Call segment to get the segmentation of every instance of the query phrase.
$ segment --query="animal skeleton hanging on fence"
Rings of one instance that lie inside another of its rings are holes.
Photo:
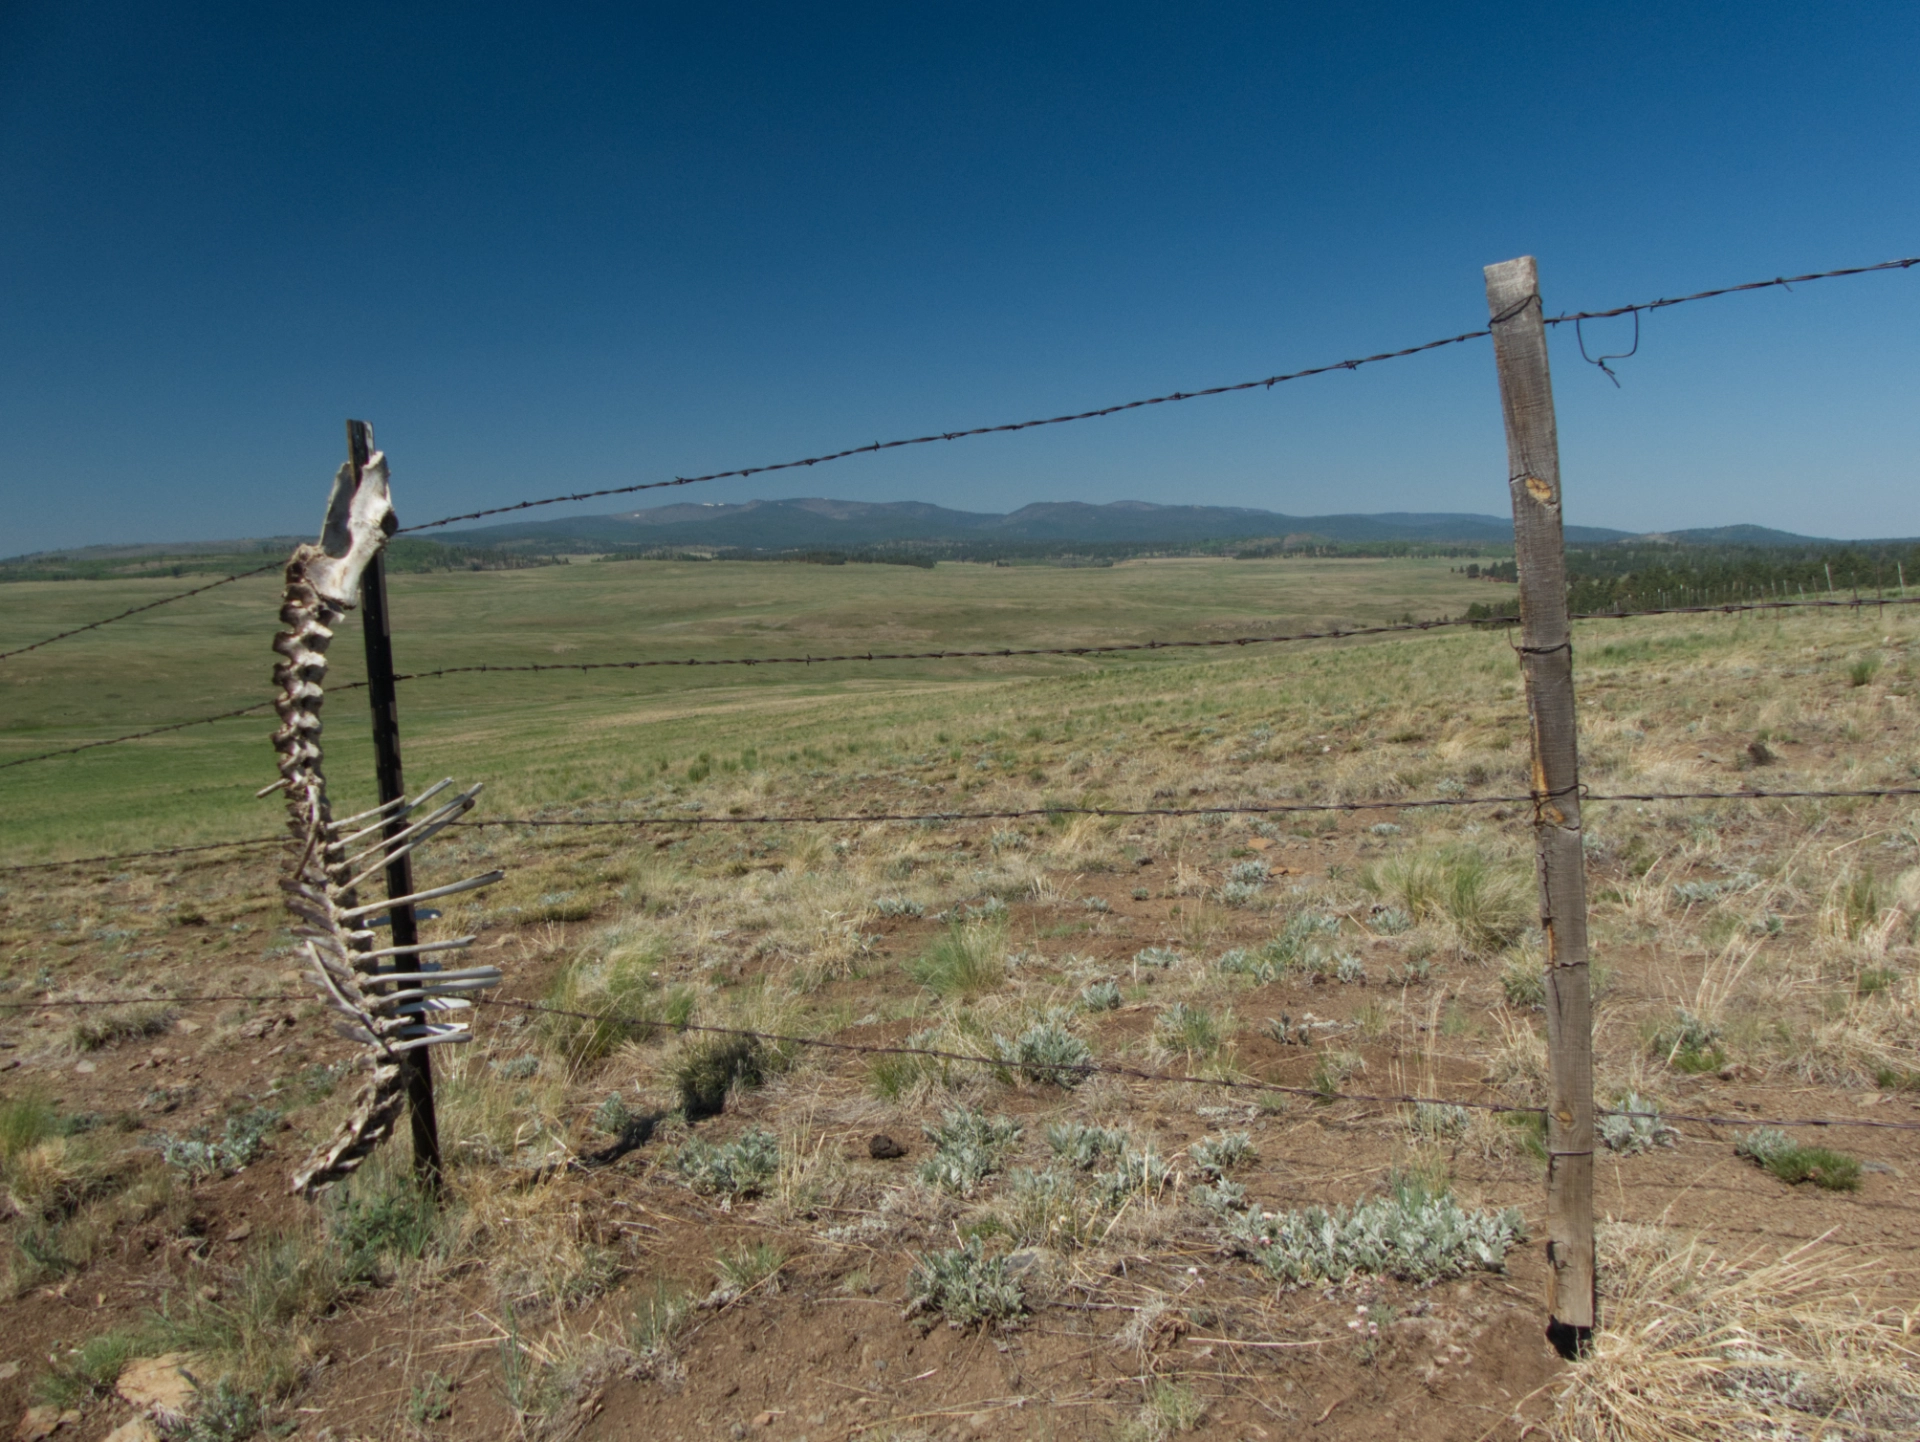
[[[492,966],[445,972],[421,955],[467,947],[474,937],[376,949],[376,912],[487,886],[503,875],[497,871],[405,897],[362,905],[356,888],[434,836],[474,806],[478,783],[405,826],[401,821],[452,784],[448,779],[410,800],[403,797],[339,821],[330,815],[319,740],[328,648],[336,623],[357,604],[363,572],[383,547],[394,524],[384,455],[375,451],[364,466],[344,465],[336,478],[320,543],[298,547],[287,564],[274,671],[280,725],[273,738],[281,779],[260,794],[285,789],[294,860],[281,885],[324,1002],[346,1018],[336,1029],[366,1046],[373,1070],[345,1120],[293,1176],[293,1191],[307,1196],[351,1174],[394,1127],[406,1102],[405,1057],[418,1048],[470,1039],[467,993],[499,984],[502,974]]]

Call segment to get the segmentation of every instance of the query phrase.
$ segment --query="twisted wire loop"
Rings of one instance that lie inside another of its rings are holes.
[[[344,1119],[292,1177],[292,1190],[305,1198],[350,1175],[393,1130],[406,1102],[402,1058],[416,1048],[470,1039],[469,1024],[455,1014],[472,1008],[466,993],[501,982],[496,967],[446,973],[421,955],[468,946],[474,938],[376,949],[372,913],[431,896],[469,890],[499,880],[499,871],[428,892],[367,905],[357,898],[359,885],[463,815],[473,804],[477,785],[410,826],[396,824],[452,782],[443,781],[410,802],[403,797],[343,820],[332,817],[320,742],[328,650],[339,622],[353,605],[362,571],[384,544],[391,517],[384,457],[376,452],[362,472],[344,465],[336,482],[322,545],[300,545],[286,566],[273,678],[279,692],[273,703],[281,724],[272,737],[280,778],[260,792],[285,791],[293,862],[279,884],[323,1002],[344,1018],[335,1029],[364,1046],[372,1068]],[[382,967],[383,959],[408,958]]]

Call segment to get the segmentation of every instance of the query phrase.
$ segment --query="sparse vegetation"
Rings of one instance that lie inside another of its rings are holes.
[[[913,979],[941,997],[971,998],[998,987],[1005,977],[1005,930],[992,922],[955,922],[933,940],[926,949],[907,968]]]
[[[1736,1144],[1736,1153],[1790,1185],[1807,1181],[1824,1190],[1851,1191],[1858,1189],[1861,1168],[1857,1160],[1827,1148],[1807,1146],[1796,1142],[1778,1128],[1763,1127],[1745,1134]]]
[[[1614,1111],[1597,1118],[1597,1128],[1602,1144],[1610,1150],[1623,1155],[1631,1155],[1660,1147],[1673,1147],[1679,1140],[1679,1132],[1662,1120],[1657,1105],[1631,1090],[1619,1098]]]
[[[1023,1128],[1005,1116],[991,1119],[979,1113],[965,1110],[948,1110],[939,1124],[922,1127],[927,1139],[934,1144],[934,1152],[921,1163],[917,1173],[924,1183],[964,1196],[971,1195],[984,1178],[999,1169],[1004,1152],[1020,1138]]]
[[[11,1070],[0,1121],[12,1295],[56,1292],[77,1318],[128,1271],[167,1319],[62,1344],[35,1397],[98,1408],[117,1348],[195,1350],[209,1380],[279,1425],[300,1405],[337,1406],[346,1328],[381,1337],[397,1302],[459,1347],[394,1373],[368,1435],[439,1435],[502,1403],[527,1437],[562,1435],[620,1373],[669,1400],[669,1431],[719,1400],[680,1340],[787,1327],[802,1297],[834,1296],[878,1354],[897,1325],[882,1303],[912,1254],[973,1253],[975,1298],[1004,1281],[1037,1313],[1059,1298],[1164,1311],[1161,1337],[1221,1334],[1281,1285],[1472,1274],[1505,1254],[1504,1207],[1538,1204],[1545,1117],[1338,1100],[1347,1091],[1545,1104],[1543,960],[1522,808],[1316,816],[1077,817],[812,828],[673,826],[670,818],[1095,805],[1119,810],[1525,792],[1524,709],[1504,637],[1460,630],[1361,649],[1233,654],[1231,666],[1144,657],[1128,669],[955,665],[919,691],[811,670],[799,689],[756,667],[710,693],[702,671],[583,677],[562,729],[533,708],[486,735],[500,814],[663,817],[643,830],[464,831],[446,844],[510,878],[492,893],[449,903],[445,926],[500,948],[511,990],[580,1017],[482,1009],[477,1045],[434,1058],[450,1184],[436,1208],[404,1178],[405,1134],[316,1210],[325,1235],[257,1207],[276,1175],[209,1180],[243,1156],[276,1171],[340,1116],[354,1084],[309,1009],[185,1005],[164,1029],[81,1042],[65,1021],[0,1014]],[[1920,847],[1903,804],[1804,802],[1587,807],[1600,1092],[1617,1110],[1902,1115],[1918,1083]],[[1688,619],[1580,629],[1583,772],[1596,792],[1730,788],[1732,771],[1810,786],[1902,784],[1910,643],[1892,610],[1871,635],[1819,620]],[[1629,1279],[1605,1271],[1598,1376],[1625,1417],[1659,1394],[1664,1418],[1766,1405],[1779,1429],[1907,1436],[1897,1339],[1865,1282],[1850,1315],[1817,1289],[1780,1304],[1689,1261],[1679,1237],[1638,1326],[1677,1309],[1655,1334],[1614,1334]],[[8,1000],[58,999],[199,970],[290,966],[266,856],[6,881]],[[1754,1143],[1685,1190],[1660,1117],[1600,1117],[1605,1205],[1699,1229],[1839,1230],[1896,1299],[1914,1270],[1903,1232],[1870,1225],[1898,1133],[1864,1133],[1860,1157]],[[147,844],[88,801],[94,768],[134,797],[150,783],[106,749],[73,773],[71,818],[8,793],[9,856]],[[1310,614],[1364,615],[1375,600],[1311,560],[1164,565],[1152,581],[1255,602],[1231,567],[1261,566],[1260,615],[1313,574]],[[664,562],[607,592],[587,564],[514,578],[571,585],[723,648],[734,643],[650,581],[725,567]],[[696,1022],[981,1058],[811,1052],[675,1028]],[[1453,1286],[1414,1294],[1436,1320],[1398,1329],[1376,1296],[1380,1387],[1400,1401],[1394,1353],[1456,1305]],[[475,724],[453,681],[409,712],[423,747],[451,746]],[[161,842],[225,839],[257,824],[192,790]],[[1160,1345],[1117,1425],[1172,1436],[1187,1413],[1150,1395],[1172,1350]],[[1447,1386],[1411,1394],[1420,1407],[1507,1405],[1451,1354]],[[246,777],[185,732],[163,744],[237,796]],[[496,631],[504,654],[540,661],[575,636],[521,634],[509,607]],[[1203,1079],[1168,1087],[1073,1069],[1089,1058]],[[811,1433],[812,1401],[735,1403]],[[1396,595],[1394,613],[1439,614],[1493,589],[1481,580],[1428,606]],[[1319,1088],[1323,1105],[1209,1083],[1214,1078]],[[804,1384],[823,1371],[783,1340],[761,1350]],[[595,630],[578,641],[647,651],[655,629]],[[921,1316],[1002,1320],[958,1291],[955,1314],[926,1291]],[[946,566],[894,571],[952,600],[961,584]],[[1732,1358],[1747,1326],[1793,1368]],[[1219,1428],[1230,1401],[1197,1377],[1190,1396]],[[782,614],[812,645],[836,623],[804,609]],[[274,1108],[289,1130],[246,1138],[255,1107]],[[1142,588],[1144,565],[1077,574]],[[909,1372],[867,1370],[846,1379],[882,1391]],[[676,1256],[704,1303],[657,1275]],[[1882,658],[1868,684],[1847,685],[1854,659]],[[1062,1374],[1035,1361],[1023,1387],[1053,1386]],[[1026,569],[987,577],[1019,598]],[[1133,1323],[1096,1309],[1066,1325]],[[1581,1391],[1562,1415],[1597,1416]]]

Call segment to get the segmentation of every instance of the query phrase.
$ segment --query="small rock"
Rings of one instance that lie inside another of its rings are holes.
[[[252,1235],[253,1230],[250,1221],[242,1221],[226,1233],[225,1240],[230,1243],[242,1242]]]
[[[191,1406],[197,1390],[194,1382],[184,1369],[185,1355],[176,1353],[134,1361],[122,1370],[116,1385],[118,1396],[139,1411],[152,1414],[163,1421],[177,1421],[184,1418]]]
[[[94,1073],[97,1069],[96,1064],[89,1060],[84,1060],[76,1063],[74,1069],[77,1073],[86,1074]]]
[[[151,1422],[143,1417],[136,1417],[127,1421],[106,1436],[102,1442],[161,1442],[161,1435]]]
[[[10,1360],[0,1364],[0,1381],[9,1380],[20,1372],[21,1363],[17,1360]]]
[[[1015,1277],[1023,1276],[1037,1266],[1040,1260],[1040,1254],[1032,1249],[1021,1249],[1009,1253],[1005,1259],[1005,1269],[1008,1275]]]
[[[753,1426],[763,1428],[772,1425],[779,1413],[772,1410],[760,1412],[753,1420]]]
[[[24,1414],[16,1430],[17,1442],[40,1442],[58,1430],[76,1423],[81,1419],[81,1412],[76,1409],[63,1410],[51,1405],[32,1407]]]
[[[887,1160],[900,1158],[907,1154],[907,1148],[886,1133],[876,1133],[870,1139],[868,1145],[870,1157],[877,1160]]]
[[[201,1029],[201,1024],[190,1019],[182,1018],[175,1023],[175,1029],[179,1032],[185,1034],[191,1034]]]

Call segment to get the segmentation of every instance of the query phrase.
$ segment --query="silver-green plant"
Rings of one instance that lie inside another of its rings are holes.
[[[1030,1027],[1012,1042],[996,1035],[994,1045],[1001,1059],[1029,1082],[1074,1087],[1085,1081],[1088,1073],[1085,1069],[1093,1055],[1086,1044],[1067,1030],[1061,1017],[1056,1015]]]
[[[219,1137],[177,1137],[165,1134],[155,1141],[166,1164],[194,1179],[228,1175],[242,1170],[261,1154],[266,1136],[283,1125],[280,1114],[271,1108],[259,1107],[227,1120]]]
[[[1122,1003],[1122,994],[1118,985],[1110,979],[1091,983],[1084,987],[1080,994],[1080,1003],[1088,1011],[1116,1010]]]
[[[1119,1155],[1115,1169],[1095,1174],[1092,1185],[1103,1204],[1111,1210],[1133,1196],[1149,1201],[1157,1198],[1171,1180],[1172,1168],[1150,1144],[1142,1148],[1128,1147]]]
[[[1008,1321],[1025,1309],[1024,1295],[1005,1258],[988,1256],[979,1237],[968,1238],[961,1247],[918,1255],[908,1283],[908,1315],[936,1311],[955,1327],[964,1327],[979,1323]]]
[[[1415,1104],[1408,1120],[1409,1129],[1417,1135],[1436,1140],[1442,1140],[1460,1137],[1466,1132],[1470,1119],[1467,1109],[1453,1104],[1437,1102],[1420,1102]]]
[[[1240,1131],[1202,1139],[1189,1149],[1189,1157],[1200,1172],[1211,1178],[1222,1178],[1234,1168],[1252,1160],[1257,1154],[1248,1132]]]
[[[1402,1178],[1388,1195],[1329,1210],[1316,1206],[1282,1214],[1251,1212],[1229,1223],[1234,1236],[1274,1278],[1293,1288],[1325,1282],[1341,1283],[1358,1274],[1388,1275],[1418,1283],[1432,1283],[1473,1269],[1501,1270],[1508,1250],[1527,1235],[1520,1210],[1466,1211],[1447,1193],[1430,1191],[1417,1180]]]
[[[970,1110],[947,1110],[939,1125],[923,1125],[923,1131],[935,1150],[922,1161],[916,1173],[923,1183],[963,1196],[970,1196],[985,1177],[999,1169],[1003,1153],[1021,1137],[1022,1127],[1007,1117],[990,1118]]]
[[[1602,1143],[1610,1150],[1626,1155],[1641,1153],[1658,1146],[1672,1147],[1678,1143],[1679,1132],[1662,1119],[1657,1104],[1630,1091],[1618,1100],[1617,1111],[1603,1114],[1598,1118],[1598,1130]]]
[[[1222,1179],[1211,1183],[1203,1183],[1190,1189],[1189,1196],[1193,1203],[1207,1210],[1224,1216],[1244,1210],[1249,1202],[1245,1185]]]
[[[1045,1134],[1049,1146],[1058,1157],[1077,1170],[1091,1171],[1103,1158],[1122,1155],[1130,1141],[1126,1132],[1115,1129],[1108,1129],[1076,1122],[1050,1123]]]
[[[753,1127],[732,1142],[716,1146],[698,1137],[690,1139],[677,1153],[674,1164],[696,1192],[734,1197],[757,1195],[776,1174],[779,1163],[778,1142],[771,1133]]]

